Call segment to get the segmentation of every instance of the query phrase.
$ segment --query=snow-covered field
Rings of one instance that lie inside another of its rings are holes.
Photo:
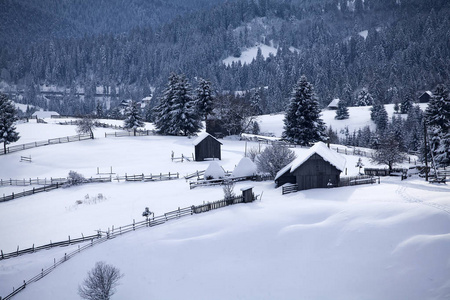
[[[13,299],[78,299],[77,288],[96,261],[104,261],[117,267],[125,274],[113,299],[450,299],[450,188],[446,185],[432,185],[417,177],[401,181],[399,177],[381,178],[381,184],[342,188],[309,190],[283,196],[272,182],[243,182],[236,185],[236,193],[243,186],[253,185],[256,194],[262,195],[257,202],[237,205],[172,221],[158,227],[141,229],[86,250],[65,263],[41,280],[30,285]],[[222,187],[201,187],[190,190],[188,182],[182,179],[162,182],[118,182],[82,185],[21,198],[0,204],[0,249],[6,252],[41,244],[94,233],[98,229],[105,230],[142,220],[142,212],[146,206],[157,215],[183,207],[223,198]],[[103,129],[98,129],[94,140],[41,147],[0,156],[0,179],[65,177],[71,169],[87,177],[96,176],[97,168],[102,172],[109,172],[111,166],[117,175],[177,172],[181,175],[208,168],[209,162],[171,162],[171,154],[189,156],[193,151],[192,138],[162,136],[105,138]],[[0,261],[0,295],[4,296],[23,283],[78,246],[41,251],[37,253]],[[53,125],[50,119],[48,124],[18,124],[18,129],[23,139],[17,143],[76,134],[74,126]],[[260,147],[255,143],[221,139],[223,160],[218,163],[231,172],[250,147]],[[265,115],[262,125],[273,133],[283,124]],[[359,170],[354,166],[359,157],[346,156],[348,175],[355,175]],[[20,162],[20,155],[32,155],[32,163]],[[93,199],[103,194],[104,200],[89,204],[86,198]],[[0,186],[0,195],[18,188]],[[298,156],[308,149],[295,148]],[[365,166],[372,165],[363,157]]]

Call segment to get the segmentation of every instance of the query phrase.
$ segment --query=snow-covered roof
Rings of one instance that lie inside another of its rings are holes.
[[[52,111],[47,111],[39,110],[41,111],[37,111],[32,114],[33,117],[37,117],[42,119],[45,118],[49,118],[53,115],[55,115],[59,116],[60,114],[58,112]]]
[[[223,144],[214,137],[208,133],[206,132],[201,133],[193,142],[193,145],[196,146],[206,138],[209,136],[210,136],[215,140],[221,144]]]
[[[338,106],[338,104],[340,100],[341,99],[337,98],[335,99],[334,99],[329,103],[328,108],[337,108]]]
[[[341,155],[328,148],[323,142],[319,142],[309,149],[309,151],[303,156],[299,157],[279,171],[274,179],[276,180],[288,171],[293,172],[311,157],[312,155],[317,154],[323,158],[324,160],[328,162],[339,170],[344,171],[346,163],[346,159]]]

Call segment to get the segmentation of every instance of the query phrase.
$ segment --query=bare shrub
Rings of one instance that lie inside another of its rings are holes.
[[[224,198],[225,200],[229,200],[235,198],[234,187],[234,182],[230,181],[225,181],[223,187],[224,194]]]
[[[85,177],[81,174],[80,174],[75,171],[71,170],[68,175],[68,183],[71,185],[77,185],[85,182],[86,181]]]
[[[296,156],[294,152],[284,145],[274,144],[274,145],[266,147],[262,153],[258,155],[255,162],[257,166],[259,172],[265,173],[269,173],[271,176],[275,177],[278,171],[294,160]]]
[[[116,292],[116,288],[119,284],[119,280],[124,276],[119,269],[102,261],[96,263],[94,268],[88,272],[88,276],[78,288],[78,295],[82,298],[88,300],[109,300],[112,295]]]

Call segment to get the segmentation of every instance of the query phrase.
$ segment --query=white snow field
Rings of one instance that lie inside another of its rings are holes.
[[[29,285],[12,299],[79,299],[77,288],[98,260],[118,267],[124,275],[113,299],[421,299],[450,299],[450,186],[429,184],[417,176],[401,181],[399,177],[383,177],[380,184],[341,188],[308,190],[282,196],[273,182],[240,182],[234,187],[237,194],[243,186],[254,186],[254,192],[260,196],[256,202],[236,205],[178,219],[156,227],[140,229],[95,246],[76,255],[39,281]],[[66,177],[71,169],[87,177],[113,170],[116,175],[179,172],[180,179],[161,182],[120,182],[89,184],[55,190],[0,203],[0,249],[7,252],[48,243],[95,233],[99,229],[105,230],[143,220],[142,213],[147,206],[157,215],[183,207],[221,199],[223,192],[221,186],[190,188],[183,175],[208,168],[210,162],[172,162],[170,154],[190,156],[193,151],[192,138],[158,136],[106,138],[99,128],[94,140],[40,147],[0,156],[0,179]],[[47,250],[0,261],[0,296],[5,296],[18,286],[78,247],[74,245]],[[75,127],[52,124],[53,120],[47,119],[48,124],[18,124],[17,128],[24,140],[38,140],[76,134]],[[250,147],[260,147],[255,143],[224,139],[222,149],[222,161],[216,161],[226,170],[232,171]],[[356,156],[346,156],[348,175],[357,175]],[[0,196],[23,188],[4,186],[0,188]],[[20,162],[20,155],[31,155],[32,163]],[[296,147],[298,157],[309,150]],[[366,167],[373,166],[367,158],[362,159]],[[85,201],[94,199],[103,194],[103,201]],[[283,128],[272,120],[274,128]]]

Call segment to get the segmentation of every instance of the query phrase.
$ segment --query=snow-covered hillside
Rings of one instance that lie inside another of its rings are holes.
[[[240,61],[242,65],[251,63],[253,59],[257,58],[258,49],[261,49],[261,53],[264,58],[266,58],[271,54],[276,55],[277,51],[277,49],[273,47],[263,44],[257,44],[259,45],[242,50],[240,57],[238,57],[230,56],[222,60],[222,63],[226,65],[231,65],[234,61],[234,63],[238,63]]]
[[[41,280],[30,285],[13,299],[78,299],[77,288],[96,261],[104,261],[117,267],[125,274],[113,299],[405,299],[448,299],[450,292],[450,250],[450,188],[446,185],[432,185],[417,176],[401,181],[399,177],[382,178],[380,184],[341,188],[309,190],[283,196],[272,182],[244,182],[236,184],[235,192],[250,184],[260,197],[257,202],[236,205],[202,214],[190,216],[157,227],[141,229],[86,250],[63,264]],[[146,206],[157,215],[183,207],[221,199],[224,194],[220,186],[189,189],[189,184],[183,179],[162,182],[118,182],[82,185],[21,198],[0,204],[0,249],[7,252],[53,241],[93,234],[98,229],[105,230],[142,220],[142,212]],[[0,157],[0,178],[61,177],[73,169],[87,177],[96,176],[98,166],[100,172],[109,172],[111,166],[117,175],[177,172],[183,175],[208,168],[209,162],[172,162],[170,154],[189,156],[193,151],[192,138],[159,136],[104,138],[104,129],[98,129],[94,140],[34,148]],[[15,288],[78,246],[43,251],[0,261],[0,295],[5,296]],[[26,123],[16,125],[23,138],[39,140],[57,136],[75,134],[75,126],[53,124],[50,118],[47,124]],[[226,170],[232,171],[244,155],[246,149],[260,146],[255,143],[224,139],[222,149],[222,160],[217,162]],[[349,176],[357,173],[356,156],[345,156]],[[273,133],[283,126],[272,119],[261,124]],[[18,187],[0,186],[0,194],[7,194]],[[20,155],[31,155],[32,163],[20,162]],[[304,148],[295,148],[298,156],[309,151]],[[104,196],[102,201],[87,201],[100,195]],[[371,166],[370,161],[363,157],[364,166]]]
[[[344,120],[335,120],[336,110],[322,110],[322,118],[328,128],[330,126],[340,134],[347,126],[351,134],[355,130],[368,126],[374,131],[376,128],[375,123],[370,119],[371,107],[373,106],[364,106],[360,107],[349,107],[349,118]],[[265,115],[258,117],[261,133],[271,133],[278,137],[281,137],[283,130],[283,124],[284,114],[277,114]],[[384,106],[390,119],[391,119],[394,113],[394,104],[389,104]],[[419,104],[422,110],[425,110],[427,103],[423,104]],[[406,114],[401,116],[406,118]]]

